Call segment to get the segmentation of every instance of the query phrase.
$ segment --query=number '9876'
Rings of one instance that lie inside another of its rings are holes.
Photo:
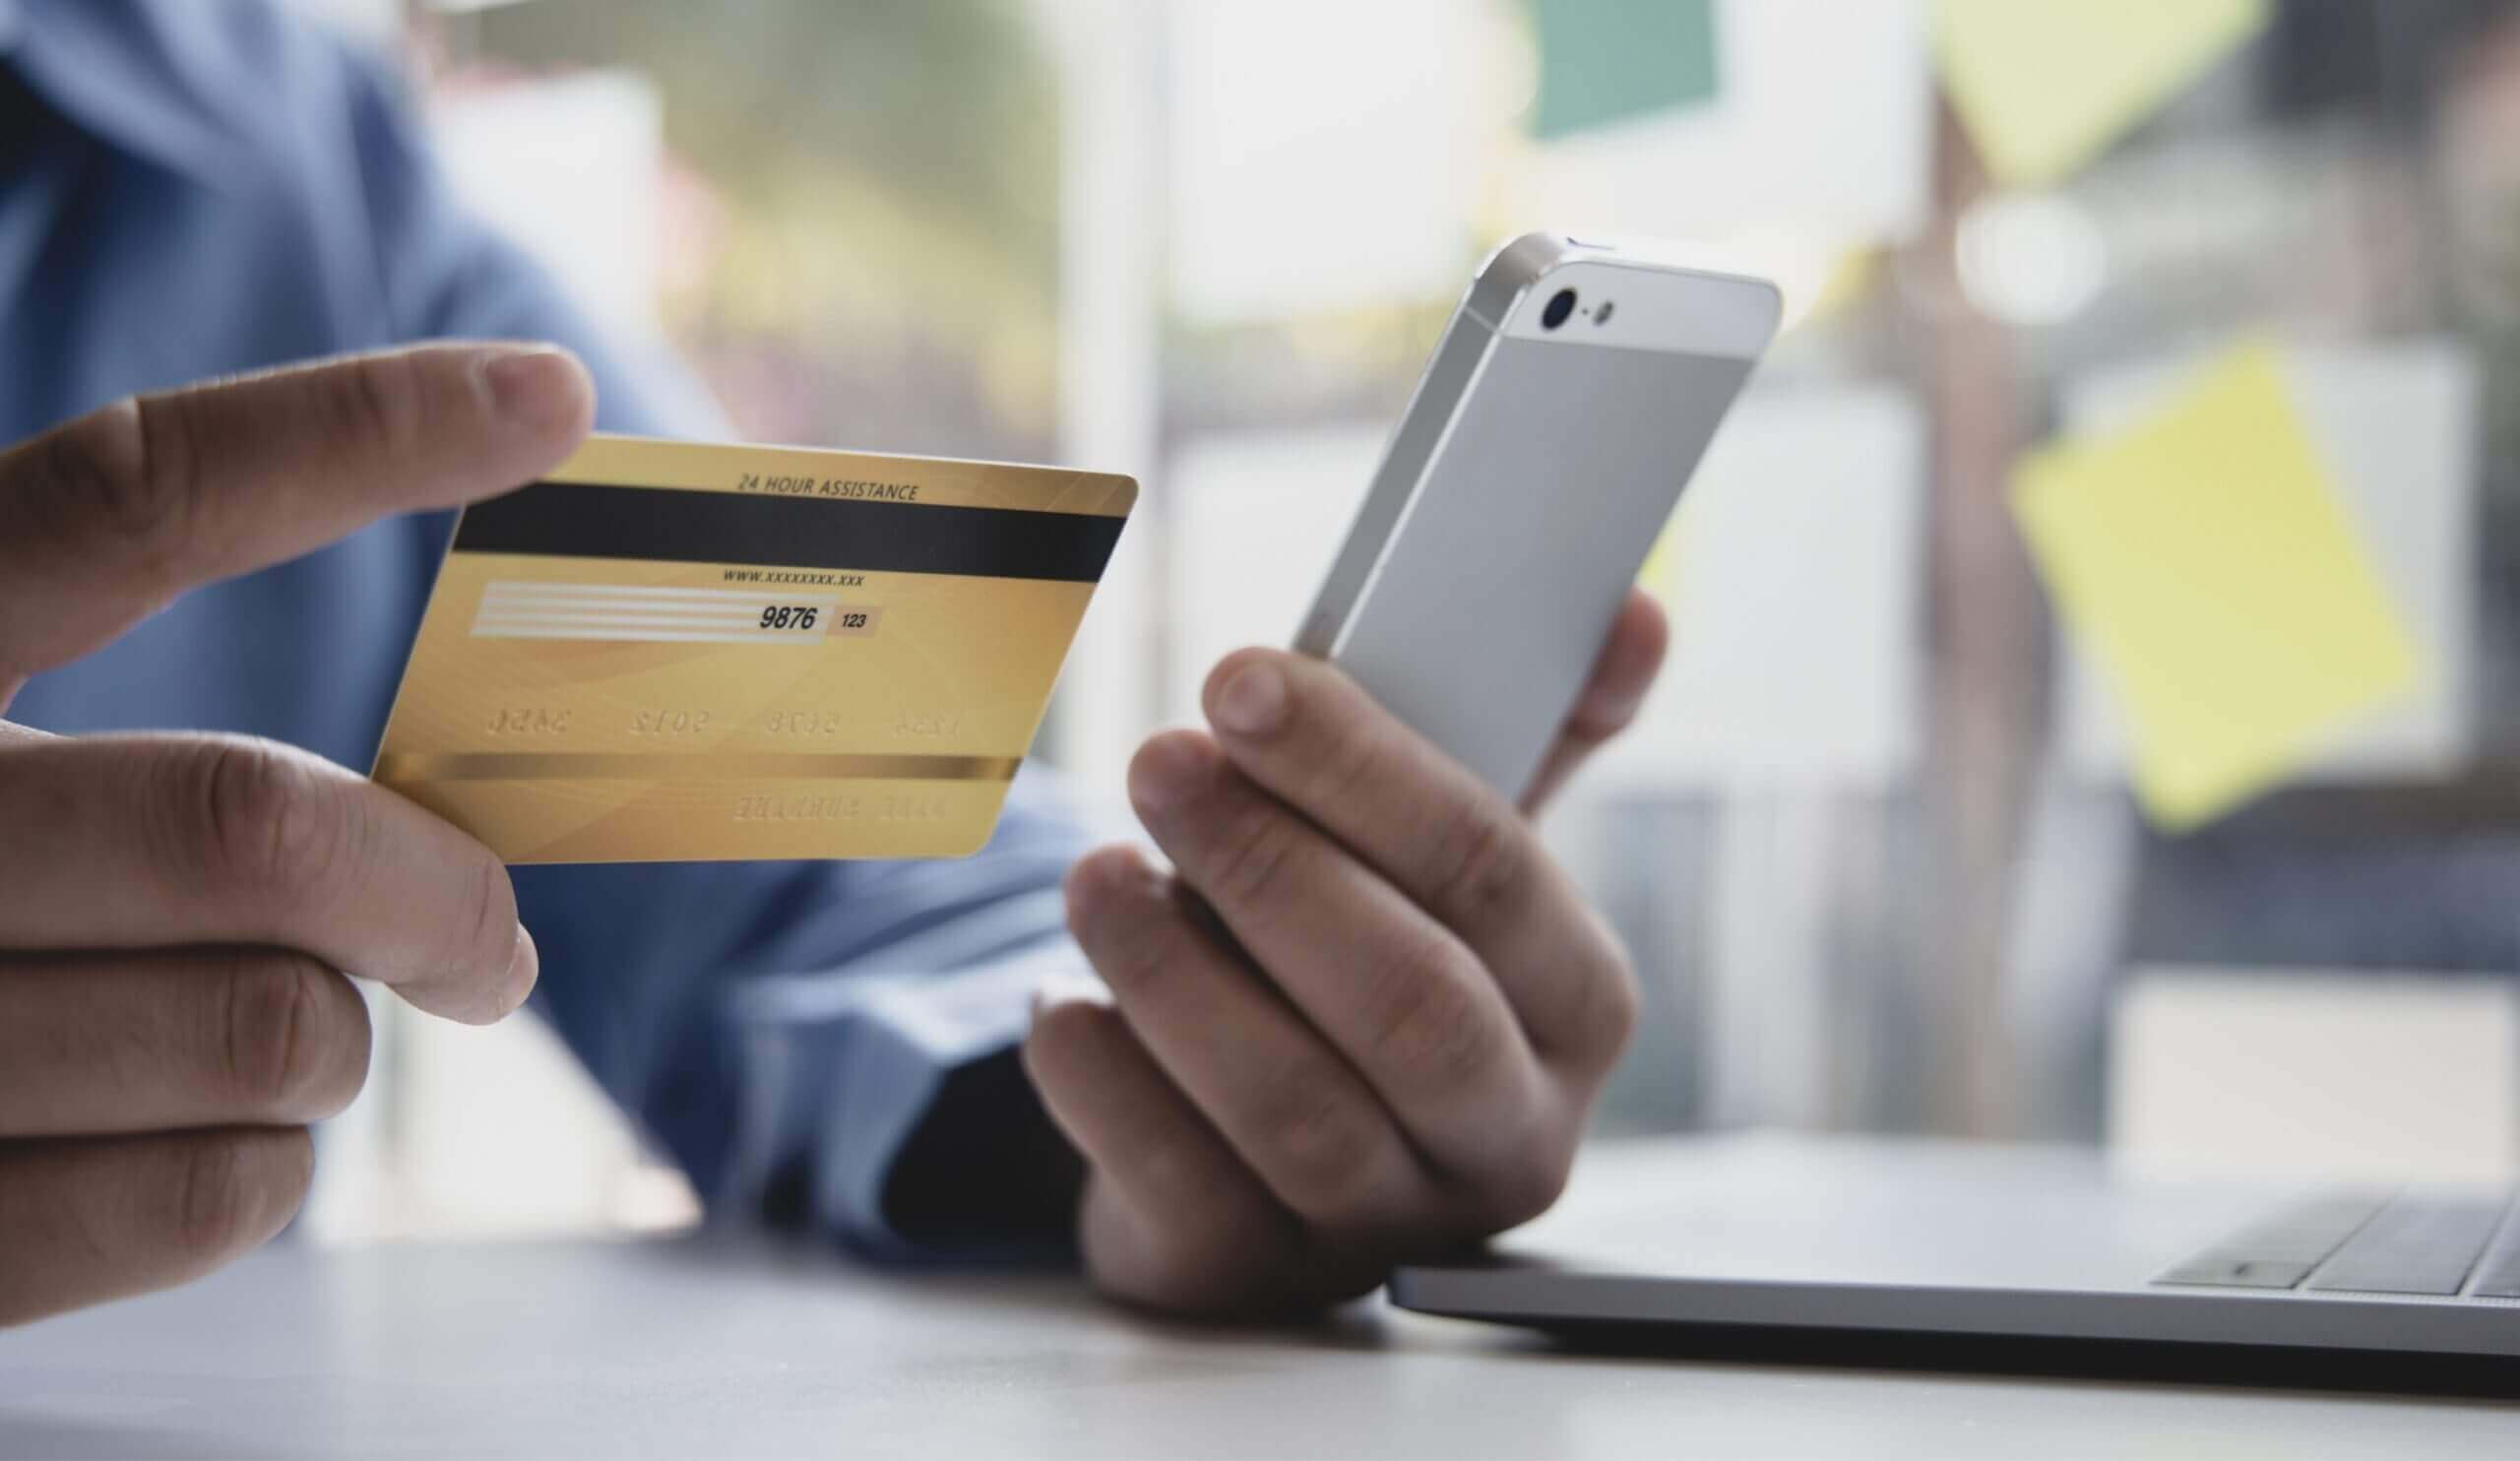
[[[820,610],[814,605],[774,605],[763,608],[759,624],[760,628],[779,630],[810,630],[816,626]]]

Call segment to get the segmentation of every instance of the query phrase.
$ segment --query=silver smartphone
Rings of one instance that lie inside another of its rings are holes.
[[[1445,331],[1297,639],[1296,649],[1337,663],[1405,721],[1510,796],[1522,794],[1584,682],[1611,621],[1717,428],[1779,325],[1780,295],[1769,282],[1685,269],[1643,250],[1534,232],[1503,246],[1482,265]]]

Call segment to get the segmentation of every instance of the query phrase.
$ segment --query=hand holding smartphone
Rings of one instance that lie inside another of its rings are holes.
[[[1779,324],[1779,292],[1765,281],[1689,270],[1643,252],[1534,232],[1499,249],[1479,272],[1437,347],[1294,646],[1339,666],[1404,721],[1509,796],[1521,796],[1567,713],[1619,604],[1724,416]]]
[[[1641,994],[1622,948],[1530,825],[1535,773],[1613,731],[1653,678],[1662,627],[1642,605],[1612,632],[1642,559],[1778,318],[1774,289],[1542,235],[1508,245],[1481,272],[1447,332],[1297,643],[1299,652],[1242,649],[1218,663],[1201,696],[1209,727],[1161,731],[1141,746],[1128,773],[1132,805],[1166,865],[1123,842],[1082,858],[1066,877],[1066,921],[1110,996],[1048,1000],[1036,1012],[1025,1057],[1044,1108],[1087,1162],[1078,1241],[1096,1282],[1135,1302],[1172,1310],[1277,1312],[1357,1296],[1401,1262],[1522,1224],[1547,1206],[1566,1182],[1587,1112],[1636,1024]]]

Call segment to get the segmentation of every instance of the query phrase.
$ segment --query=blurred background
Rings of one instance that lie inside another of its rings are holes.
[[[1648,990],[1648,1024],[1606,1103],[1607,1129],[1773,1125],[2107,1141],[2147,1169],[2213,1159],[2509,1177],[2520,1152],[2520,4],[2493,0],[299,0],[410,69],[458,182],[617,331],[669,341],[752,439],[1079,464],[1139,475],[1147,494],[1069,666],[1040,753],[1103,798],[1147,730],[1190,714],[1205,667],[1230,646],[1288,640],[1453,302],[1485,250],[1528,228],[1654,236],[1785,286],[1789,326],[1722,434],[1644,577],[1676,621],[1675,657],[1640,727],[1552,818],[1550,839],[1629,940]],[[330,1159],[313,1222],[335,1236],[679,1224],[693,1208],[542,1032],[387,1020],[379,1077]],[[2219,517],[2194,505],[2224,481],[2249,487]],[[2146,605],[2196,604],[2168,637]]]

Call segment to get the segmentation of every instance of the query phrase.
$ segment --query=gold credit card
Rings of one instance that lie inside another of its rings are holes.
[[[985,844],[1044,713],[1055,677],[1137,493],[1130,477],[1048,468],[818,451],[692,444],[598,435],[545,479],[465,510],[430,598],[372,776],[467,831],[510,862],[954,857]]]

